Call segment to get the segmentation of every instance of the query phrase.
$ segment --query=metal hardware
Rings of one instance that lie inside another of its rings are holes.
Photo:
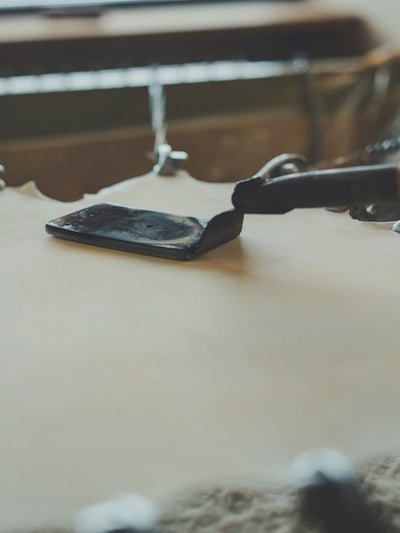
[[[174,176],[188,156],[187,152],[179,151],[174,151],[170,145],[166,141],[166,132],[167,128],[165,116],[166,114],[166,106],[165,93],[162,84],[158,82],[156,77],[148,87],[152,128],[155,136],[154,155],[156,162],[153,168],[154,172],[161,176]]]
[[[303,157],[297,154],[285,153],[272,159],[267,163],[262,168],[254,177],[259,177],[266,180],[275,178],[280,176],[302,172],[307,169],[307,162]]]
[[[6,188],[6,184],[4,180],[0,178],[0,191],[5,189]],[[3,165],[0,165],[0,175],[3,175],[5,171],[5,169]]]
[[[374,161],[381,161],[385,158],[390,156],[396,153],[400,150],[400,138],[388,138],[383,140],[372,145],[368,145],[365,149],[365,153]]]
[[[182,163],[188,158],[188,154],[183,151],[178,151],[172,150],[172,147],[168,144],[164,143],[159,145],[157,149],[157,163],[154,165],[153,170],[156,173],[161,176],[171,176],[175,175],[177,170],[181,167]]]

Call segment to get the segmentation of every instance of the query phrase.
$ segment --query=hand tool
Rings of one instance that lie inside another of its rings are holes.
[[[298,172],[306,164],[300,156],[285,154],[268,163],[255,177],[237,183],[232,196],[233,209],[217,215],[209,220],[107,204],[98,204],[51,221],[45,227],[49,234],[62,239],[108,248],[171,259],[188,260],[199,256],[237,237],[241,232],[244,214],[282,214],[296,208],[302,208],[349,205],[365,206],[375,203],[393,203],[400,198],[400,168],[395,165],[379,165],[305,172]],[[287,174],[274,177],[277,172]]]

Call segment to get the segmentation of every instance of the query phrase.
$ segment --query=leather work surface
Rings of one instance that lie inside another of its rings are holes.
[[[0,192],[1,283],[0,388],[0,532],[21,531],[51,524],[65,524],[80,507],[125,491],[135,491],[156,498],[179,488],[222,479],[264,479],[280,475],[300,451],[320,445],[337,446],[359,461],[400,447],[398,372],[399,368],[400,236],[390,230],[391,224],[362,223],[324,210],[298,210],[282,216],[246,216],[241,237],[191,262],[184,263],[102,249],[55,239],[44,232],[45,222],[102,201],[206,219],[229,208],[233,184],[206,184],[182,173],[171,179],[151,175],[129,180],[73,203],[56,202],[39,194],[33,184]]]

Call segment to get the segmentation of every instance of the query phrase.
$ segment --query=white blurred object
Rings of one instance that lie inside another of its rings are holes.
[[[393,231],[398,232],[400,233],[400,221],[397,221],[393,226]]]
[[[306,486],[313,482],[313,477],[319,473],[323,473],[328,478],[333,481],[342,482],[345,480],[351,481],[354,477],[354,470],[350,461],[340,452],[331,448],[321,448],[304,452],[297,457],[291,468],[291,478],[296,487],[302,487]]]
[[[88,507],[79,512],[75,520],[74,529],[75,533],[105,533],[118,530],[126,530],[134,532],[142,533],[154,531],[159,522],[160,516],[158,509],[152,502],[141,496],[134,494],[127,494],[114,499],[105,501]]]

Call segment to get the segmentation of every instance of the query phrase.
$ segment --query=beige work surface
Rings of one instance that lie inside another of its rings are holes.
[[[228,207],[233,185],[200,183],[183,174],[170,179],[150,175],[123,183],[69,205],[39,196],[32,185],[0,192],[0,287],[1,293],[0,380],[0,532],[28,530],[40,525],[66,523],[79,507],[127,491],[138,491],[156,498],[179,487],[226,478],[260,478],[282,473],[300,450],[319,445],[338,446],[357,459],[400,447],[399,384],[400,235],[388,230],[390,225],[366,224],[323,210],[302,210],[282,216],[246,216],[242,237],[192,262],[181,263],[64,242],[45,234],[46,221],[100,201],[204,217],[212,216]]]

